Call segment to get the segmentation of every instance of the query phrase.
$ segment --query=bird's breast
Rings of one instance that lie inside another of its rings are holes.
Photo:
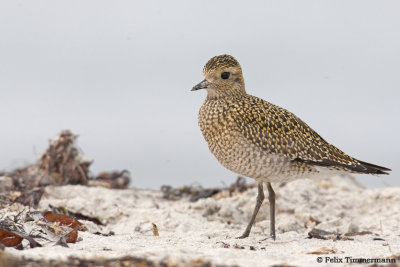
[[[206,101],[200,109],[198,121],[203,135],[208,144],[211,151],[214,155],[222,153],[224,149],[225,150],[231,147],[235,142],[238,134],[235,128],[235,124],[232,117],[229,113],[226,106],[221,104],[216,101]]]

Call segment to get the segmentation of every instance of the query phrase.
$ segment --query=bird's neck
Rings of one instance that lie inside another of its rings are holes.
[[[211,89],[207,89],[207,96],[206,100],[214,100],[222,98],[230,97],[234,97],[236,96],[238,97],[243,96],[247,94],[244,88],[237,87],[235,88],[231,88],[228,90],[224,89],[224,90],[216,88]]]

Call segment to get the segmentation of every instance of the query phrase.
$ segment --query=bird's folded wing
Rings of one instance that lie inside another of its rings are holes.
[[[341,167],[354,168],[360,165],[360,162],[346,154],[337,148],[327,142],[305,123],[299,118],[290,112],[261,99],[254,97],[249,97],[250,106],[239,107],[243,111],[235,117],[236,126],[243,136],[254,144],[262,148],[271,153],[284,156],[296,161],[303,161],[315,165],[334,167],[336,166]]]

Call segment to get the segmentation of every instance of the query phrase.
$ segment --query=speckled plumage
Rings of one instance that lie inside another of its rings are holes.
[[[357,160],[327,142],[298,117],[286,110],[261,99],[246,93],[242,70],[237,60],[228,54],[214,57],[207,62],[203,69],[205,80],[191,90],[207,89],[207,97],[200,109],[198,120],[203,135],[212,153],[223,166],[239,174],[253,178],[259,183],[266,182],[280,182],[294,179],[311,177],[325,171],[345,171],[358,173],[385,174],[389,169]],[[229,73],[228,78],[224,79],[222,73]]]
[[[268,181],[279,181],[298,178],[317,173],[322,169],[317,167],[354,172],[380,174],[386,169],[356,160],[327,142],[298,117],[286,110],[254,96],[247,94],[244,89],[244,84],[239,63],[232,57],[227,54],[210,59],[203,68],[204,76],[211,75],[215,78],[212,74],[235,68],[240,75],[237,77],[243,90],[234,89],[232,94],[228,95],[223,91],[220,98],[211,93],[211,97],[207,97],[199,112],[199,125],[211,151],[222,165],[235,172],[253,178]]]

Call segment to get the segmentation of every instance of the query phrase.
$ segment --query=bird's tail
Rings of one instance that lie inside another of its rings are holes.
[[[377,174],[390,174],[387,172],[392,170],[391,169],[384,167],[376,165],[361,161],[357,160],[361,163],[361,166],[365,168],[362,172],[364,173]]]

